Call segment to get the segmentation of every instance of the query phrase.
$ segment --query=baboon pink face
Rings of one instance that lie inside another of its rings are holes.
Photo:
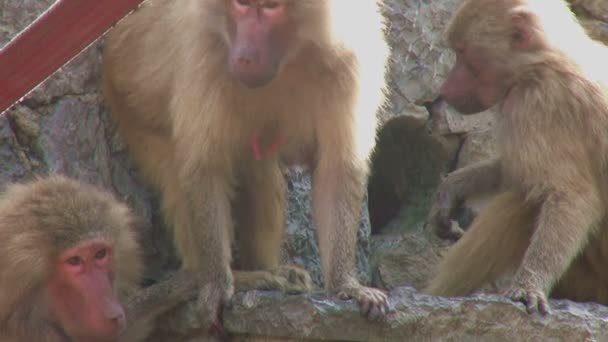
[[[124,309],[115,294],[113,286],[112,259],[112,246],[103,240],[92,240],[83,242],[63,252],[57,259],[54,266],[54,270],[48,282],[48,290],[51,309],[58,319],[63,328],[70,336],[84,340],[99,341],[114,341],[125,327],[126,323]]]
[[[229,71],[234,77],[247,87],[254,88],[264,86],[274,79],[283,61],[294,31],[290,22],[288,5],[285,0],[226,0],[229,4],[229,19],[231,44],[229,48]]]
[[[481,112],[491,107],[500,100],[505,88],[501,82],[501,78],[492,63],[490,56],[481,48],[473,46],[467,46],[463,44],[455,48],[457,59],[441,88],[440,92],[443,99],[457,110],[463,114],[472,114]]]

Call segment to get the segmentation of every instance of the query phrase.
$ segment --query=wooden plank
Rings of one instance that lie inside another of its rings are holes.
[[[136,8],[144,0],[58,0],[29,26],[20,33],[0,51],[0,114],[26,95],[33,89],[87,47],[119,20]]]

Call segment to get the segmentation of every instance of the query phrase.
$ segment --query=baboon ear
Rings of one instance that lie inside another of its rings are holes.
[[[536,25],[535,18],[532,13],[523,9],[516,9],[512,11],[510,18],[512,26],[511,42],[511,46],[516,49],[525,50],[533,49],[539,46],[540,41],[540,37],[537,36],[538,32],[535,28]]]

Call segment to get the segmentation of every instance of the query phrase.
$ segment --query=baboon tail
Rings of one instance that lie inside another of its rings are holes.
[[[445,296],[463,296],[468,295],[478,290],[487,283],[495,280],[506,272],[514,270],[519,266],[533,233],[535,221],[539,208],[524,202],[522,195],[512,192],[503,192],[493,198],[487,207],[483,208],[471,226],[461,238],[452,246],[447,251],[428,287],[423,291],[427,294]]]

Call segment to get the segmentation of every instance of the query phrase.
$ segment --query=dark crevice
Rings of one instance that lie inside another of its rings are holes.
[[[440,175],[446,170],[446,166],[450,161],[446,149],[436,136],[431,133],[427,122],[411,117],[401,116],[390,119],[379,131],[377,138],[376,147],[371,158],[371,173],[368,186],[369,198],[369,208],[372,234],[378,234],[384,232],[386,225],[404,212],[403,222],[398,223],[399,229],[406,230],[416,226],[424,221],[431,203],[431,198],[440,180]]]

